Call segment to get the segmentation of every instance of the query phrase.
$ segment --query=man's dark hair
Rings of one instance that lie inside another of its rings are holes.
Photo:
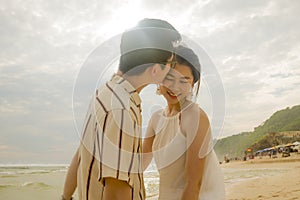
[[[161,63],[166,62],[168,58],[170,58],[174,49],[174,43],[181,41],[181,36],[177,30],[173,26],[167,22],[163,20],[157,19],[143,19],[134,27],[124,32],[122,35],[120,48],[121,52],[121,56],[119,66],[119,70],[123,73],[130,75],[137,75],[141,73],[148,67],[156,63]]]

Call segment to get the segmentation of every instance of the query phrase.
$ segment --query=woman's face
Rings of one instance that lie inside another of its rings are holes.
[[[162,85],[160,86],[160,90],[161,94],[165,97],[169,105],[170,104],[175,104],[177,103],[188,96],[191,92],[194,78],[193,77],[192,72],[189,66],[178,64],[176,64],[175,68],[173,68],[169,71],[164,80]]]

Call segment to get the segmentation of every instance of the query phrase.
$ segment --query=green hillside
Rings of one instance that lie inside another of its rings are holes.
[[[255,143],[250,146],[250,148],[252,148],[254,152],[258,150],[260,150],[271,147],[278,146],[278,145],[292,143],[296,141],[300,141],[300,131],[286,131],[284,132],[274,132],[265,134],[265,135],[262,139]]]
[[[218,156],[219,160],[223,160],[224,155],[228,154],[228,156],[232,158],[237,157],[241,157],[244,155],[244,151],[249,147],[256,147],[261,146],[261,141],[266,141],[265,138],[268,133],[272,133],[290,131],[300,131],[300,104],[291,108],[287,108],[276,112],[268,119],[261,125],[257,127],[251,132],[245,132],[225,138],[218,140],[215,146],[215,151]]]

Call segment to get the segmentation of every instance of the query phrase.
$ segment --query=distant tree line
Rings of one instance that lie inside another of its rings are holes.
[[[249,132],[245,132],[218,140],[214,148],[218,156],[219,160],[223,160],[225,154],[232,158],[240,157],[241,158],[244,154],[245,150],[250,147],[255,151],[257,150],[288,143],[300,140],[299,135],[296,133],[300,131],[300,104],[291,108],[287,107],[287,108],[276,112],[268,119],[259,126],[254,128],[254,131]]]

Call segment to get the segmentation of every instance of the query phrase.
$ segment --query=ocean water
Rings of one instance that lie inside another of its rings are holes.
[[[0,195],[1,199],[12,200],[16,200],[20,199],[25,200],[43,199],[47,200],[54,199],[59,199],[64,181],[65,176],[67,169],[67,165],[0,165]]]
[[[24,200],[45,199],[43,200],[59,199],[63,189],[63,185],[68,166],[66,165],[0,165],[0,195],[1,199],[12,200],[16,200],[20,199]],[[287,169],[279,168],[274,168],[270,169],[266,168],[254,169],[249,168],[247,169],[242,169],[222,168],[224,176],[224,180],[226,189],[234,185],[246,180],[264,177],[265,176],[272,176],[287,171]],[[144,176],[145,180],[145,185],[148,199],[151,200],[157,199],[158,191],[159,177],[155,166],[152,162],[145,172]],[[75,195],[76,200],[77,195]]]

